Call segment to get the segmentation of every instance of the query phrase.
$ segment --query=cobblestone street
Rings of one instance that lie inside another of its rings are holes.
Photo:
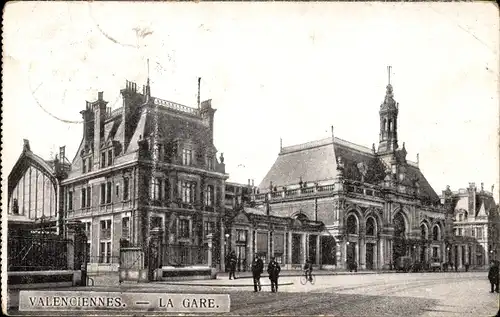
[[[268,278],[262,278],[263,286],[262,292],[254,293],[251,278],[240,278],[236,280],[229,280],[225,277],[214,280],[188,281],[163,283],[133,284],[125,284],[118,287],[82,287],[67,288],[73,290],[138,292],[203,293],[227,293],[231,295],[231,315],[254,315],[258,314],[275,315],[319,315],[350,316],[494,316],[498,310],[499,295],[489,293],[489,284],[484,272],[471,272],[467,273],[375,274],[340,275],[317,275],[315,285],[301,285],[297,276],[285,276],[280,279],[281,286],[278,293],[271,293]],[[75,311],[66,313],[73,316]],[[11,300],[15,302],[15,293]],[[23,312],[15,312],[25,315]]]

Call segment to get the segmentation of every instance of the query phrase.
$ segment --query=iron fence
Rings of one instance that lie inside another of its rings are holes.
[[[204,265],[208,264],[208,246],[198,246],[176,245],[162,245],[163,254],[162,261],[163,266],[181,266]]]
[[[70,241],[54,235],[40,234],[34,234],[27,236],[8,236],[8,271],[31,271],[54,270],[64,270],[68,268],[67,251],[68,243],[72,243],[71,239]]]

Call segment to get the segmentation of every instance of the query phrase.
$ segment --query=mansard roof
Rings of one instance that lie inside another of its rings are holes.
[[[259,189],[268,189],[271,183],[275,186],[286,186],[292,184],[298,184],[301,178],[303,182],[318,182],[332,180],[337,176],[337,160],[340,155],[342,163],[348,165],[355,162],[367,162],[375,156],[370,149],[338,138],[327,138],[302,144],[285,147],[282,148],[275,162],[267,174],[259,185]]]
[[[298,184],[301,180],[305,182],[323,182],[335,180],[338,172],[337,168],[339,164],[343,165],[345,178],[360,181],[363,175],[366,182],[378,185],[382,182],[385,175],[384,172],[387,167],[372,149],[334,137],[282,148],[275,162],[262,181],[259,186],[260,190],[268,190],[270,185],[280,187]],[[413,186],[413,180],[417,181],[420,188],[421,196],[433,201],[439,201],[439,197],[426,179],[416,163],[403,160],[406,167],[406,185]]]

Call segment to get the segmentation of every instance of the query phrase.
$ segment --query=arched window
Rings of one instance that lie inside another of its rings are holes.
[[[387,129],[387,120],[385,119],[383,119],[383,127],[382,127],[385,132]]]
[[[438,240],[440,239],[439,228],[437,225],[433,227],[433,240]]]
[[[388,131],[392,131],[392,120],[389,120],[388,123]]]
[[[377,235],[376,234],[375,220],[371,217],[369,217],[366,222],[366,235],[373,236]]]
[[[427,238],[427,226],[424,224],[422,224],[421,227],[421,238],[422,240],[426,240]]]
[[[356,216],[352,215],[350,215],[347,219],[347,233],[350,234],[357,234],[358,232],[358,222]]]
[[[406,229],[405,222],[403,215],[399,212],[395,215],[394,220],[394,235],[397,237],[404,237]]]

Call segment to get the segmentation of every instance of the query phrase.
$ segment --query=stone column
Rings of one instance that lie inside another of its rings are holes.
[[[355,245],[355,257],[357,257],[353,260],[359,265],[360,263],[360,243],[359,238]],[[359,268],[359,266],[357,267]]]
[[[461,269],[463,264],[462,261],[462,245],[459,245],[458,248],[458,261],[457,265],[459,266],[456,266],[460,269]]]
[[[359,265],[360,269],[366,269],[366,241],[364,237],[361,237],[359,240]]]
[[[384,269],[386,264],[384,260],[385,260],[384,253],[385,251],[384,246],[385,242],[385,238],[380,238],[378,242],[379,247],[378,254],[379,255],[378,259],[379,265],[379,269]]]
[[[208,249],[207,252],[207,263],[209,268],[212,268],[212,249],[213,245],[212,243],[213,237],[212,233],[209,233],[206,238],[207,238]]]
[[[247,244],[248,252],[247,264],[251,264],[253,262],[254,256],[253,237],[253,231],[251,227],[248,231],[248,239]]]
[[[220,270],[221,272],[225,272],[225,258],[226,260],[225,247],[226,242],[225,235],[225,229],[223,219],[221,216],[220,221],[220,229],[221,227],[220,234]]]
[[[373,268],[374,270],[378,270],[380,266],[379,267],[378,258],[379,260],[378,253],[378,243],[374,243],[373,246]]]
[[[320,265],[321,263],[321,258],[320,260],[321,255],[320,248],[321,246],[320,241],[321,235],[317,235],[316,238],[316,265]]]
[[[343,261],[343,257],[342,254],[344,250],[343,242],[342,244],[341,241],[337,240],[336,239],[336,244],[335,248],[336,254],[336,268],[343,268],[345,264],[345,261]]]
[[[290,266],[291,268],[292,260],[292,232],[288,232],[287,241],[287,262]]]
[[[307,248],[306,235],[307,234],[303,233],[301,235],[301,247],[302,263],[305,263],[307,256]]]
[[[469,246],[467,243],[465,246],[465,261],[464,266],[467,262],[470,266],[469,259]]]
[[[271,235],[270,231],[267,231],[267,261],[269,263],[272,256],[271,251],[272,253],[270,239]]]

